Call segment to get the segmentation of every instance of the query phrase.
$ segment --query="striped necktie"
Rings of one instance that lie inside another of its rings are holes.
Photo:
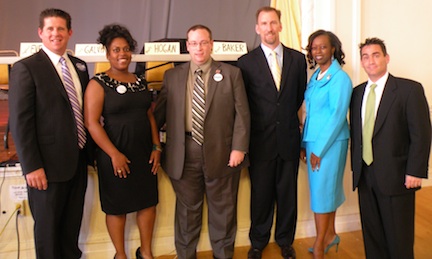
[[[373,162],[373,158],[372,137],[374,128],[375,118],[375,108],[376,96],[375,92],[376,84],[372,84],[370,87],[370,91],[367,98],[366,105],[365,115],[362,133],[362,141],[363,147],[362,154],[364,162],[369,165]]]
[[[66,91],[73,111],[77,127],[78,143],[79,148],[83,148],[86,142],[86,136],[83,117],[82,110],[77,97],[76,89],[74,85],[73,80],[65,59],[62,56],[60,59],[64,86]]]
[[[273,49],[272,54],[272,63],[271,70],[276,87],[278,91],[280,91],[281,75],[281,69],[278,62],[277,58],[277,54]]]
[[[195,72],[195,76],[196,76],[194,84],[192,103],[192,137],[194,141],[200,145],[202,145],[204,140],[204,126],[205,104],[204,81],[203,82],[202,73],[203,72],[199,67]]]

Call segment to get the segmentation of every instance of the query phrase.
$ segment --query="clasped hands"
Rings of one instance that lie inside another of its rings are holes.
[[[119,152],[115,156],[111,157],[114,173],[114,175],[118,176],[120,178],[126,178],[129,173],[130,175],[130,170],[128,164],[130,164],[130,160],[123,154]],[[157,150],[153,150],[150,157],[149,162],[149,164],[152,164],[151,172],[155,175],[160,167],[160,163],[161,151]]]

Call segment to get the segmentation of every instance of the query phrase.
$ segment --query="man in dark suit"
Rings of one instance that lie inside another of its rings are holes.
[[[297,113],[302,104],[307,79],[305,56],[299,52],[281,45],[279,38],[279,33],[282,29],[280,18],[280,11],[270,7],[263,7],[257,11],[256,33],[260,35],[261,45],[239,59],[238,64],[242,71],[251,113],[250,165],[249,170],[251,182],[251,223],[250,234],[251,248],[248,254],[248,258],[261,258],[261,252],[269,242],[273,219],[275,202],[277,204],[275,237],[284,258],[295,258],[295,252],[292,246],[294,239],[297,215],[297,181],[300,147],[300,136],[299,119]]]
[[[352,95],[350,116],[351,124],[351,153],[353,176],[353,187],[358,189],[359,203],[365,249],[367,258],[400,258],[413,259],[415,202],[415,191],[421,187],[422,179],[428,177],[428,164],[431,142],[431,128],[428,104],[421,84],[411,80],[395,77],[388,73],[387,66],[390,59],[383,41],[377,38],[370,38],[360,45],[361,64],[368,75],[369,79],[355,88]]]
[[[82,96],[89,79],[86,64],[81,60],[66,54],[67,43],[72,33],[70,15],[62,10],[54,9],[47,9],[41,12],[38,32],[43,44],[42,50],[37,53],[14,64],[12,68],[9,95],[10,120],[11,128],[23,172],[27,183],[29,203],[34,220],[34,234],[36,253],[37,258],[49,259],[68,258],[80,258],[82,254],[78,246],[78,240],[83,210],[85,192],[87,184],[87,165],[85,152],[87,139],[83,126],[82,115]],[[66,86],[66,80],[75,89],[74,102],[70,101]],[[62,75],[62,63],[64,58],[69,71],[69,77]]]
[[[196,249],[201,230],[204,195],[206,195],[208,208],[209,235],[214,258],[232,258],[237,227],[236,219],[237,195],[241,169],[249,164],[244,155],[248,152],[249,144],[250,118],[247,98],[240,69],[224,63],[215,61],[211,58],[213,43],[210,29],[202,25],[195,25],[187,31],[187,47],[192,60],[165,72],[162,89],[159,95],[154,113],[159,128],[166,122],[166,157],[163,168],[169,176],[176,195],[175,234],[175,242],[178,258],[183,259],[196,258]]]

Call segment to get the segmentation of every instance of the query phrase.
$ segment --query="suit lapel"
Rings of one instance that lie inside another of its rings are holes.
[[[207,112],[211,106],[211,103],[215,94],[217,88],[220,82],[224,81],[216,82],[213,78],[214,74],[215,75],[217,68],[218,70],[221,64],[219,62],[212,60],[211,66],[210,68],[208,82],[207,91],[208,91],[206,96],[205,107],[206,112],[204,117],[206,117],[207,113]],[[223,73],[225,71],[219,71],[223,76]]]
[[[286,85],[287,77],[288,79],[289,70],[292,64],[292,58],[289,49],[282,45],[283,49],[283,64],[281,77],[281,81],[279,95],[284,91]]]
[[[383,124],[386,117],[394,101],[396,96],[395,91],[397,90],[397,86],[393,76],[389,75],[388,79],[385,86],[384,90],[378,109],[375,122],[374,131],[374,135],[377,133]]]
[[[87,68],[86,64],[78,60],[72,56],[70,55],[68,55],[70,59],[79,78],[83,94],[85,90],[88,83],[88,75]]]
[[[40,67],[45,69],[42,73],[47,74],[51,74],[54,76],[46,76],[47,84],[48,85],[56,85],[53,88],[57,89],[61,94],[65,100],[69,101],[67,94],[62,81],[56,69],[47,54],[42,50],[41,49],[38,53],[38,58],[41,63]],[[47,68],[51,68],[47,70],[46,71]]]
[[[178,88],[176,85],[176,88],[170,90],[177,92],[173,95],[175,96],[177,101],[175,103],[179,105],[175,107],[181,110],[180,111],[181,115],[180,118],[185,118],[185,105],[186,107],[185,101],[187,85],[188,81],[188,76],[190,67],[190,63],[191,62],[180,65],[179,68],[181,69],[177,75],[177,80],[179,83]]]
[[[271,84],[270,84],[277,93],[276,83],[275,85],[272,74],[266,57],[264,52],[260,46],[255,53],[257,62],[254,64],[258,66],[258,71],[260,71],[265,78],[264,81],[267,82],[271,82]],[[282,75],[283,77],[283,73],[282,71]],[[282,81],[281,84],[282,86]]]
[[[352,107],[353,110],[349,112],[353,113],[354,116],[352,118],[358,121],[356,122],[358,123],[351,123],[351,125],[359,125],[358,132],[362,133],[362,112],[361,114],[363,98],[366,85],[366,83],[362,83],[364,84],[360,85],[356,95],[353,95],[353,99],[352,102],[353,102]]]

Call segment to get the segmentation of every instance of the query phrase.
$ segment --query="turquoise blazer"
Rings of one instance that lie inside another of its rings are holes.
[[[317,156],[322,158],[331,145],[336,141],[349,139],[350,134],[347,119],[347,114],[353,89],[351,80],[345,71],[343,71],[337,60],[334,60],[325,75],[321,80],[316,80],[320,71],[319,67],[312,76],[308,84],[305,94],[306,116],[303,133],[303,148],[306,142],[314,142],[313,148],[312,152]]]

